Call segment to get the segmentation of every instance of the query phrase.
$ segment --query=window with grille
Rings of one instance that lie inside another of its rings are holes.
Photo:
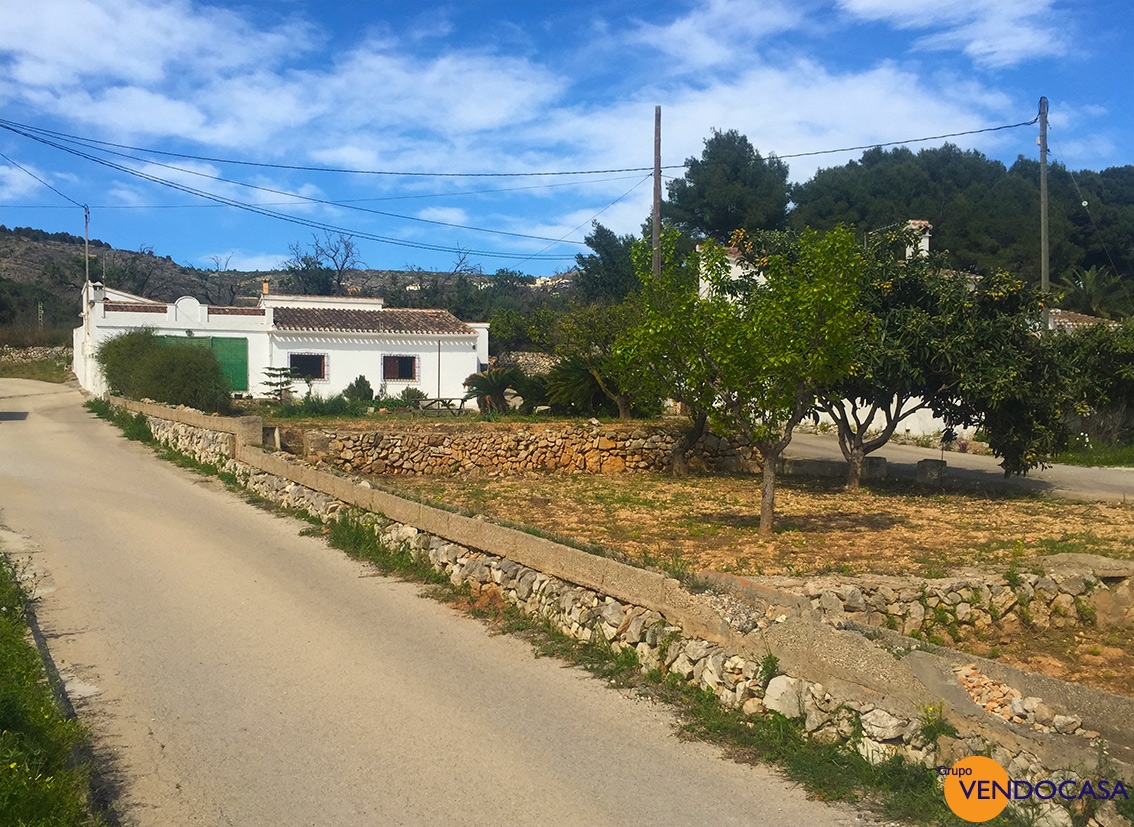
[[[384,356],[383,361],[383,381],[403,381],[412,382],[419,380],[419,361],[417,357],[411,356]]]
[[[326,371],[326,354],[303,354],[291,353],[289,357],[289,366],[295,378],[300,379],[325,380],[327,376]]]

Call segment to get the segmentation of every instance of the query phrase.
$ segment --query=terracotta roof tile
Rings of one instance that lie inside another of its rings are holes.
[[[1102,324],[1109,326],[1117,326],[1118,322],[1068,310],[1053,308],[1050,313],[1052,327],[1062,329],[1070,329]]]
[[[275,329],[290,330],[363,332],[405,334],[457,334],[472,335],[476,332],[447,311],[402,309],[361,310],[326,308],[299,308],[277,307],[273,313]]]

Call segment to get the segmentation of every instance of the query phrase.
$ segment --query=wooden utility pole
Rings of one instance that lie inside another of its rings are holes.
[[[85,273],[85,282],[90,283],[89,272],[89,207],[83,204],[84,214],[85,231],[84,238],[84,251]]]
[[[1047,181],[1047,127],[1048,101],[1047,97],[1041,97],[1039,103],[1039,120],[1040,132],[1038,141],[1040,149],[1040,183],[1041,237],[1041,291],[1044,297],[1045,305],[1045,319],[1049,318],[1046,303],[1050,289],[1049,264],[1048,188]]]
[[[654,171],[653,184],[652,243],[652,271],[655,284],[660,280],[661,260],[660,233],[661,208],[661,105],[655,107]]]

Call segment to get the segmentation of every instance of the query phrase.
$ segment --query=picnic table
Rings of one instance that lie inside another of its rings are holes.
[[[430,398],[416,400],[413,411],[416,414],[442,416],[448,414],[454,416],[458,416],[464,413],[466,400],[463,396],[456,398]]]

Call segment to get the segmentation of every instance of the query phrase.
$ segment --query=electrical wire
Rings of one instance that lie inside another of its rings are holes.
[[[597,213],[565,234],[564,238],[576,232],[588,224],[592,223],[601,215],[616,204],[628,196],[643,183],[652,178],[652,174],[646,176],[640,180],[632,187]],[[536,255],[542,254],[556,245],[552,244],[537,253]],[[521,263],[528,260],[524,258]]]
[[[85,210],[87,209],[86,205],[81,204],[68,196],[29,170],[2,153],[0,153],[0,158],[2,158],[14,167],[20,170],[41,184],[54,192],[75,206]]]
[[[577,231],[633,192],[648,176],[591,218],[559,239],[480,228],[357,207],[351,203],[318,199],[211,175],[123,153],[119,149],[211,163],[223,163],[264,168],[347,174],[443,178],[524,177],[607,174],[652,171],[649,167],[590,170],[515,173],[430,173],[403,171],[349,169],[241,161],[142,148],[91,139],[1,119],[0,127],[43,144],[121,172],[223,205],[240,209],[307,227],[350,234],[365,239],[402,246],[443,252],[472,254],[525,261],[536,260],[570,260],[570,256],[548,256],[543,254],[558,243],[580,244],[566,241],[568,235]],[[136,170],[57,142],[76,144],[92,151],[100,151],[220,182],[286,196],[290,198],[390,217],[454,228],[552,242],[542,250],[530,255],[471,250],[400,240],[368,233],[355,232],[247,203],[184,185]],[[825,150],[778,155],[782,159],[841,153],[936,140],[1017,128],[1036,124],[1038,116],[1030,121],[918,138]],[[0,155],[75,205],[85,208],[5,156]],[[681,169],[688,165],[666,165],[662,169]]]
[[[432,219],[393,213],[355,205],[351,203],[334,201],[302,195],[297,193],[240,181],[162,162],[150,160],[145,163],[184,174],[195,176],[222,183],[290,198],[310,203],[314,203],[372,214],[390,218],[482,233],[525,239],[567,243],[585,246],[582,242],[571,241],[566,242],[548,237],[484,228]],[[70,152],[72,149],[32,133],[6,127],[9,130],[35,141]],[[135,161],[144,160],[113,150],[94,150]],[[137,172],[126,167],[119,167],[126,171]]]
[[[507,253],[497,251],[475,250],[409,241],[353,230],[284,213],[209,192],[130,168],[71,147],[64,146],[42,137],[26,136],[36,141],[100,165],[179,191],[232,207],[306,227],[345,234],[368,240],[395,245],[440,252],[474,254],[487,258],[556,261],[572,260],[572,256],[552,256],[539,254]]]
[[[1113,258],[1096,220],[1090,208],[1089,201],[1084,195],[1081,189],[1076,175],[1070,168],[1065,166],[1078,195],[1081,203],[1091,223],[1099,242],[1105,253],[1114,273],[1120,276],[1120,272]],[[1049,136],[1049,144],[1052,143]]]
[[[407,177],[472,178],[519,177],[540,177],[578,175],[591,175],[651,171],[654,167],[621,168],[585,170],[520,172],[511,173],[497,172],[476,172],[470,173],[448,172],[433,173],[425,172],[357,169],[266,163],[203,156],[144,148],[92,139],[18,123],[0,118],[0,127],[14,131],[25,130],[58,139],[90,146],[96,145],[137,152],[207,162],[286,170],[343,174]],[[683,168],[683,164],[663,168]]]
[[[355,203],[456,197],[572,187],[579,187],[577,181],[557,184],[546,184],[518,187],[512,187],[439,193],[425,193],[409,195],[385,196],[351,199],[344,199],[325,202],[334,206],[345,206]],[[91,210],[138,210],[161,209],[215,209],[225,206],[220,204],[190,204],[112,204],[90,205]],[[24,205],[0,203],[0,207],[11,209],[69,209],[69,207],[50,205]],[[639,180],[639,176],[619,176],[588,183],[604,183],[631,180]],[[286,202],[261,202],[261,206],[289,206],[293,201]],[[666,180],[674,180],[675,176],[665,175]]]
[[[1017,128],[1036,124],[1039,119],[1038,115],[1034,119],[1024,122],[926,137],[849,147],[837,149],[821,150],[775,156],[780,159],[797,158],[864,150],[931,141]]]
[[[429,173],[425,172],[357,169],[266,163],[178,153],[97,140],[41,128],[0,118],[0,127],[15,131],[21,129],[68,141],[164,156],[207,162],[296,171],[386,176],[457,178],[506,177],[535,177],[606,174],[651,171],[654,167],[621,168],[590,170],[525,172],[519,173],[487,172],[466,173],[450,172]],[[925,142],[1018,128],[1036,124],[1039,118],[1038,114],[1033,120],[1016,123],[930,136],[847,147],[777,155],[781,159],[808,157]],[[662,169],[684,169],[688,164],[664,165]]]

